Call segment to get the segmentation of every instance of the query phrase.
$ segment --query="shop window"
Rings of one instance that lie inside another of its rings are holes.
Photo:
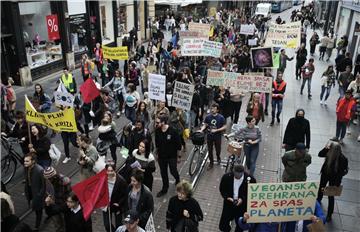
[[[99,3],[100,7],[100,20],[101,30],[102,44],[106,44],[110,43],[114,41],[114,27],[113,18],[112,1],[103,1]]]
[[[20,17],[21,24],[26,51],[27,63],[31,69],[45,65],[62,59],[62,55],[61,42],[60,37],[51,37],[49,40],[48,28],[51,32],[55,32],[59,33],[59,25],[58,21],[54,20],[47,20],[47,16],[52,15],[58,16],[56,14],[52,14],[50,4],[50,2],[23,2],[19,3]]]
[[[70,26],[70,34],[72,49],[75,53],[87,51],[88,49],[86,38],[87,32],[86,27],[87,29],[86,22],[86,18],[85,14],[81,14],[77,15],[72,15],[68,18],[70,18],[69,22]]]
[[[126,5],[122,5],[118,7],[118,18],[117,16],[118,22],[118,36],[123,36],[127,31],[127,20]]]

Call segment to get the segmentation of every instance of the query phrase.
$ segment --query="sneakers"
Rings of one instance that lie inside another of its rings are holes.
[[[270,125],[271,126],[275,125],[274,124],[274,118],[272,118]]]
[[[66,157],[63,161],[62,163],[66,164],[67,163],[72,159],[70,157]]]
[[[355,125],[359,124],[358,123],[356,119],[355,119],[351,121],[353,122],[352,123]]]
[[[210,163],[208,167],[207,166],[207,170],[211,170],[213,168],[213,164]]]
[[[351,132],[349,127],[346,132],[347,135],[351,135]]]
[[[121,112],[120,111],[116,113],[116,117],[119,118],[121,116]]]
[[[344,145],[343,139],[340,139],[339,142],[340,145]]]
[[[323,101],[321,99],[320,104],[323,105]]]
[[[324,100],[323,103],[326,107],[327,103],[326,100],[325,102]]]
[[[311,99],[312,97],[312,95],[310,93],[308,96],[308,99]]]
[[[303,91],[300,91],[300,95],[303,95]]]
[[[280,123],[280,119],[281,118],[277,117],[277,122]]]
[[[158,198],[163,196],[167,194],[167,190],[162,190],[158,192],[156,196],[157,198],[158,196]]]

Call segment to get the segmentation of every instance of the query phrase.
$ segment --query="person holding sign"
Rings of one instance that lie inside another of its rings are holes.
[[[341,185],[342,177],[348,173],[348,160],[342,152],[341,146],[338,142],[330,141],[318,154],[319,157],[325,158],[325,161],[322,166],[321,171],[320,185],[318,194],[317,201],[321,202],[324,193],[324,189],[329,181],[329,186],[335,186],[339,187]],[[327,215],[326,220],[327,222],[331,221],[331,217],[334,210],[334,196],[328,196],[329,201]]]
[[[124,225],[121,226],[117,228],[118,229],[114,232],[145,232],[145,230],[138,226],[139,222],[139,217],[138,213],[134,210],[129,210],[126,215],[125,219],[123,221]]]
[[[223,204],[223,208],[220,221],[219,227],[220,231],[225,232],[230,232],[231,230],[230,222],[235,219],[236,222],[238,222],[239,218],[243,215],[247,208],[247,199],[248,183],[256,183],[255,178],[246,173],[243,165],[236,163],[233,168],[233,172],[231,172],[224,174],[221,180],[220,185],[220,192],[224,200]],[[238,232],[242,231],[238,224],[236,223],[236,227],[235,231]]]

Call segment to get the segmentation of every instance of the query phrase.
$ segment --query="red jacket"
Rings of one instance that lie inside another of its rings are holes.
[[[356,103],[354,99],[351,97],[350,99],[346,99],[345,96],[338,101],[336,109],[337,120],[341,122],[349,122],[351,118],[351,114]]]
[[[103,62],[103,52],[102,48],[99,48],[99,60],[98,60],[100,63],[101,65]],[[93,51],[95,56],[95,60],[96,58],[96,52],[97,48],[95,47]]]

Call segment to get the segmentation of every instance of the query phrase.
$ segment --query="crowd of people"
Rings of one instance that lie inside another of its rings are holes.
[[[350,123],[358,124],[358,115],[360,111],[360,54],[353,65],[346,35],[336,41],[333,34],[326,34],[320,39],[315,30],[310,39],[306,38],[309,25],[313,25],[313,9],[312,4],[291,15],[291,21],[302,21],[301,44],[294,57],[288,57],[284,49],[280,49],[280,66],[276,73],[269,69],[253,69],[251,63],[250,48],[264,45],[269,19],[261,17],[250,17],[241,13],[240,9],[217,11],[216,16],[193,19],[189,17],[177,17],[168,12],[162,21],[155,19],[152,24],[152,38],[145,46],[132,32],[127,41],[129,56],[122,69],[117,62],[104,58],[100,42],[94,48],[91,59],[87,54],[83,55],[80,68],[82,81],[65,68],[59,80],[74,97],[74,110],[79,133],[74,132],[57,132],[40,125],[27,123],[24,111],[16,109],[16,94],[12,87],[12,79],[2,80],[1,95],[2,135],[18,138],[24,157],[25,179],[25,195],[36,215],[34,229],[39,231],[43,210],[57,231],[92,231],[92,218],[85,220],[82,216],[82,207],[78,197],[71,190],[71,180],[57,171],[49,153],[53,138],[60,133],[65,154],[61,163],[76,162],[79,167],[80,181],[95,175],[94,166],[99,157],[106,155],[109,149],[111,156],[105,167],[108,179],[110,205],[102,210],[105,231],[128,232],[143,231],[150,216],[154,212],[153,185],[153,174],[159,166],[163,188],[154,196],[161,197],[167,194],[169,187],[168,168],[175,181],[177,195],[170,198],[166,215],[166,226],[169,231],[198,231],[199,222],[205,219],[200,204],[193,197],[193,189],[189,182],[181,180],[177,165],[186,150],[186,131],[201,131],[207,134],[207,142],[210,162],[208,169],[214,168],[213,148],[215,148],[217,164],[221,163],[221,144],[223,135],[227,128],[227,122],[231,121],[233,134],[237,140],[244,141],[245,167],[238,164],[221,178],[219,189],[224,201],[219,229],[226,232],[231,230],[230,222],[235,220],[236,232],[248,229],[252,231],[278,231],[280,224],[283,231],[295,231],[298,222],[253,224],[245,222],[249,217],[247,211],[247,183],[255,183],[256,163],[263,137],[258,124],[264,122],[271,104],[271,127],[280,122],[287,84],[302,79],[301,96],[306,83],[308,98],[312,100],[311,83],[315,71],[314,56],[319,43],[319,60],[326,62],[331,58],[333,48],[337,48],[336,65],[329,65],[321,77],[320,104],[326,105],[332,89],[338,83],[339,97],[336,109],[336,135],[318,155],[326,159],[321,170],[321,182],[314,216],[303,222],[309,223],[319,220],[330,221],[334,208],[334,198],[329,196],[329,208],[325,219],[320,205],[323,195],[322,189],[328,184],[339,186],[348,168],[347,160],[341,149]],[[311,162],[311,157],[308,153],[310,146],[310,122],[305,117],[305,111],[299,108],[287,124],[283,141],[284,154],[282,160],[284,167],[282,178],[283,182],[307,181],[306,168]],[[235,88],[214,87],[206,85],[208,69],[241,73],[260,72],[273,78],[272,93],[251,93],[249,102],[242,104],[248,93],[240,92]],[[185,30],[192,20],[211,24],[212,33],[210,40],[223,43],[221,58],[181,56],[179,31]],[[170,106],[175,81],[195,85],[190,111]],[[43,89],[42,85],[36,83],[31,101],[37,112],[47,113],[54,109],[63,110],[63,106],[55,106],[50,94],[53,90]],[[155,101],[149,98],[149,73],[159,73],[166,76],[166,101]],[[11,200],[2,198],[2,206],[8,204],[7,208],[2,209],[2,227],[6,225],[9,231],[26,231],[27,226],[19,222],[11,208]],[[93,79],[101,94],[89,103],[83,102],[76,83]],[[287,62],[296,59],[295,81],[284,77]],[[240,24],[253,24],[257,30],[253,35],[238,34]],[[118,150],[127,157],[124,168],[117,172]],[[244,124],[238,114],[245,104],[247,114]],[[128,122],[121,130],[115,122],[120,117]],[[74,146],[78,154],[70,155],[70,143]],[[248,45],[248,39],[257,39],[257,45]],[[164,33],[171,33],[171,41],[165,41]],[[284,20],[277,18],[276,23],[283,24]],[[310,54],[306,48],[306,43],[310,43]]]

